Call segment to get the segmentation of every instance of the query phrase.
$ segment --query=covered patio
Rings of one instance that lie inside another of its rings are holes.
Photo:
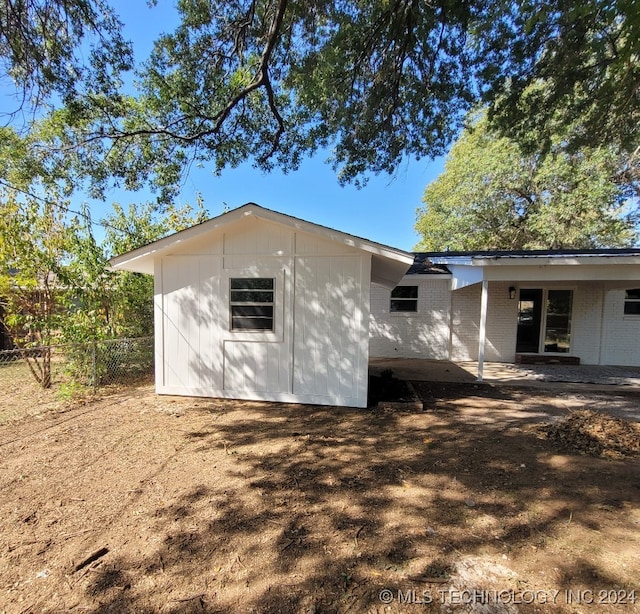
[[[638,315],[634,297],[640,290],[632,287],[640,282],[640,255],[637,250],[563,250],[556,252],[539,251],[463,254],[432,258],[435,264],[445,264],[451,272],[451,288],[453,296],[479,287],[479,318],[477,322],[477,350],[475,372],[478,380],[510,381],[518,379],[594,383],[623,383],[639,378],[634,369],[622,371],[575,369],[581,362],[590,365],[638,365],[637,334]],[[490,363],[492,356],[502,361],[530,363],[525,369],[511,365],[507,368]],[[464,323],[460,321],[452,325],[452,344],[454,338]]]
[[[497,362],[484,362],[483,381],[492,384],[531,386],[564,386],[568,384],[586,385],[602,387],[621,386],[640,390],[640,367],[589,365],[537,364],[525,365]],[[472,383],[478,381],[478,361],[461,361],[433,360],[410,358],[371,358],[370,363],[371,374],[377,375],[384,370],[391,369],[397,378],[405,380],[460,383]]]
[[[502,251],[417,253],[411,268],[394,291],[373,287],[371,297],[370,356],[376,358],[424,360],[425,369],[416,369],[420,362],[412,363],[410,369],[416,376],[428,380],[450,381],[531,382],[580,382],[595,385],[638,384],[640,360],[640,248],[619,249]],[[617,364],[630,367],[621,371]],[[453,361],[445,364],[432,361]]]

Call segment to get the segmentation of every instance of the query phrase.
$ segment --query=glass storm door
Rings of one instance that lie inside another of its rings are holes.
[[[546,309],[544,345],[544,352],[557,353],[570,353],[571,318],[573,290],[548,290],[547,294]]]

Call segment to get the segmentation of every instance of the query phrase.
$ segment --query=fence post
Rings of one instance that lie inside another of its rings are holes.
[[[92,386],[95,394],[97,387],[97,343],[94,341],[92,344]]]

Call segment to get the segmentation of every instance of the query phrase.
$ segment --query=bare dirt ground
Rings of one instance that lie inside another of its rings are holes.
[[[640,612],[640,462],[630,446],[614,459],[580,454],[565,446],[567,439],[546,438],[543,424],[582,409],[623,413],[640,402],[639,393],[548,393],[541,389],[419,383],[415,385],[425,402],[425,412],[385,411],[159,397],[146,385],[79,406],[61,406],[0,425],[0,611],[10,613],[73,612],[187,613],[196,612],[334,613],[339,612],[560,612],[565,613]]]

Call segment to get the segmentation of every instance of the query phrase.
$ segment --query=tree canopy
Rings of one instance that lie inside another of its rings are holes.
[[[623,247],[633,245],[637,238],[637,225],[639,220],[640,174],[640,160],[612,146],[602,146],[572,151],[562,139],[555,138],[550,155],[524,154],[516,142],[491,132],[484,114],[464,131],[447,158],[444,172],[426,188],[423,199],[424,207],[418,210],[416,229],[422,237],[417,249],[428,251],[498,249],[538,249]]]
[[[106,94],[113,94],[121,84],[119,75],[133,68],[132,46],[121,36],[122,25],[111,7],[102,0],[7,0],[0,5],[0,82],[6,88],[9,80],[13,82],[17,96],[14,112],[24,108],[31,109],[47,102],[52,94],[56,94],[63,103],[69,103],[91,90],[97,89]]]
[[[259,169],[295,169],[304,156],[326,146],[333,150],[332,161],[343,181],[359,181],[369,172],[394,172],[404,157],[441,156],[458,133],[467,112],[480,102],[488,105],[491,124],[530,149],[549,151],[552,136],[571,126],[566,136],[576,146],[614,143],[631,152],[637,145],[640,120],[640,15],[635,0],[537,0],[476,0],[472,2],[411,0],[179,0],[179,27],[157,39],[152,54],[139,70],[136,92],[119,90],[117,75],[130,64],[129,46],[119,37],[114,12],[97,0],[22,0],[3,7],[6,71],[23,84],[69,92],[66,136],[57,145],[67,154],[72,145],[99,187],[111,175],[134,187],[151,178],[168,196],[189,163],[211,164],[216,172],[250,158]],[[92,29],[101,35],[88,71],[83,72],[74,58],[74,26],[80,33]],[[87,75],[79,97],[69,74]],[[63,25],[52,29],[41,27],[49,13]],[[12,21],[11,7],[27,7]],[[52,43],[60,28],[65,34],[57,46]],[[46,62],[28,62],[40,52]],[[35,53],[22,53],[24,44]]]

